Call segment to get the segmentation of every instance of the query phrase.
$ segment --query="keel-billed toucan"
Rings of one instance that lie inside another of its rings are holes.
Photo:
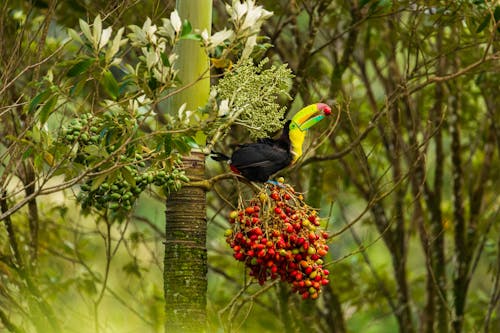
[[[268,181],[269,177],[278,171],[296,162],[302,154],[302,148],[305,137],[306,131],[320,121],[326,116],[331,114],[331,108],[327,105],[323,103],[318,103],[307,106],[301,110],[285,123],[281,137],[276,140],[270,138],[260,139],[255,143],[243,144],[238,146],[239,148],[235,150],[230,158],[224,154],[218,153],[213,153],[212,159],[219,161],[227,160],[232,171],[243,176],[251,181],[265,182]]]

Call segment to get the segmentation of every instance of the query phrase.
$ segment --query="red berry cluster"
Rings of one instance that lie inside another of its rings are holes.
[[[258,195],[251,200],[247,206],[231,212],[229,218],[232,228],[226,231],[226,240],[233,250],[234,258],[245,263],[250,270],[250,275],[254,277],[262,284],[269,279],[273,280],[279,277],[292,285],[292,290],[301,294],[303,299],[314,299],[318,298],[321,286],[329,283],[328,277],[329,271],[323,268],[323,258],[328,252],[327,240],[329,235],[319,228],[320,222],[315,210],[305,204],[301,194],[296,194],[291,186],[285,184],[277,185],[266,184]]]

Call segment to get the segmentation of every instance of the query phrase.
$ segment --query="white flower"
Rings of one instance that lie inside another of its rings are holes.
[[[220,102],[218,113],[218,117],[222,117],[227,115],[229,112],[229,100],[227,99],[225,99]]]
[[[225,27],[224,30],[218,32],[214,34],[210,37],[209,42],[212,47],[215,47],[221,44],[226,40],[230,40],[233,38],[234,34],[235,33],[231,30],[227,30]]]
[[[157,38],[155,34],[157,30],[157,26],[151,24],[151,19],[148,17],[145,22],[142,29],[144,32],[147,40],[152,43],[155,44],[156,44]]]
[[[258,33],[262,24],[265,19],[269,18],[272,14],[272,12],[266,10],[261,6],[255,6],[254,0],[246,0],[243,4],[238,0],[233,0],[232,6],[226,5],[226,9],[230,16],[236,28],[242,30],[247,30],[251,33]]]
[[[257,43],[257,37],[256,35],[252,35],[246,41],[244,49],[242,53],[241,60],[243,60],[249,57],[252,52],[254,47]]]
[[[170,18],[170,19],[172,26],[177,33],[179,33],[181,30],[182,26],[182,22],[180,17],[177,11],[175,10],[171,13]]]
[[[162,21],[163,23],[158,32],[159,34],[168,38],[172,41],[175,37],[175,32],[172,24],[170,20],[166,18],[163,18]]]
[[[105,28],[102,32],[98,45],[98,50],[102,49],[108,42],[111,36],[112,31],[112,27]]]

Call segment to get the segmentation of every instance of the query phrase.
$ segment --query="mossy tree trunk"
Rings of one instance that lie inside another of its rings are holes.
[[[180,333],[201,332],[206,331],[207,252],[206,247],[206,210],[205,189],[187,186],[167,198],[166,213],[166,236],[164,266],[164,285],[166,305],[166,332]],[[204,153],[193,153],[192,155],[184,157],[183,162],[188,177],[194,178],[204,177]]]
[[[207,331],[206,301],[207,283],[206,216],[206,189],[190,186],[186,186],[168,197],[166,205],[166,233],[164,267],[164,284],[166,320],[165,331],[169,333],[198,333]],[[198,107],[205,105],[208,99],[210,87],[209,75],[209,60],[204,50],[199,46],[199,42],[191,40],[183,40],[176,49],[178,56],[177,67],[182,84],[190,87],[173,96],[168,102],[168,108],[174,113],[185,102],[188,110],[196,111]],[[194,29],[206,30],[210,33],[212,0],[178,0],[176,6],[182,20],[188,20]],[[183,166],[188,177],[193,180],[198,180],[204,177],[205,167],[204,163],[205,155],[200,152],[193,152],[188,156],[183,157]]]

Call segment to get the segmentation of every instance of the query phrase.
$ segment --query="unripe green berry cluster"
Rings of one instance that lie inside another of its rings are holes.
[[[96,144],[101,141],[100,131],[101,123],[101,119],[97,117],[93,117],[90,113],[84,113],[78,118],[72,119],[70,123],[62,129],[62,140],[64,143],[73,144],[78,141],[81,145]]]
[[[165,186],[172,190],[176,190],[180,188],[183,182],[189,181],[182,171],[175,169],[168,173],[162,170],[158,171],[157,170],[140,172],[139,168],[135,165],[129,165],[124,167],[133,178],[133,182],[128,181],[121,175],[117,176],[113,181],[108,180],[94,187],[94,180],[90,180],[81,186],[81,190],[79,197],[83,209],[94,207],[99,210],[104,209],[108,209],[113,217],[123,217],[130,211],[133,205],[141,193],[145,190],[148,185]]]
[[[91,167],[97,163],[99,165],[93,171],[106,171],[106,176],[98,176],[87,180],[81,187],[78,199],[84,209],[95,208],[99,210],[105,210],[112,219],[122,219],[129,213],[138,197],[148,186],[153,185],[161,187],[166,191],[175,191],[181,187],[183,182],[189,181],[182,170],[175,167],[180,161],[177,154],[171,154],[160,162],[156,161],[153,153],[141,154],[137,152],[149,150],[140,145],[138,140],[134,140],[125,145],[125,139],[129,136],[130,126],[136,126],[135,119],[122,119],[124,123],[117,123],[110,113],[106,112],[98,117],[89,113],[72,120],[67,126],[62,129],[62,144],[77,145],[75,162]]]
[[[328,284],[329,271],[324,268],[323,258],[328,254],[328,234],[320,228],[320,221],[315,210],[304,203],[302,195],[296,193],[290,185],[282,184],[278,186],[266,183],[260,193],[250,201],[248,205],[230,213],[229,220],[232,227],[226,231],[226,241],[233,250],[233,255],[236,260],[244,262],[250,271],[250,275],[256,278],[260,284],[264,284],[266,280],[272,280],[278,278],[289,283],[293,291],[300,293],[303,299],[317,299],[321,290],[321,286]]]

